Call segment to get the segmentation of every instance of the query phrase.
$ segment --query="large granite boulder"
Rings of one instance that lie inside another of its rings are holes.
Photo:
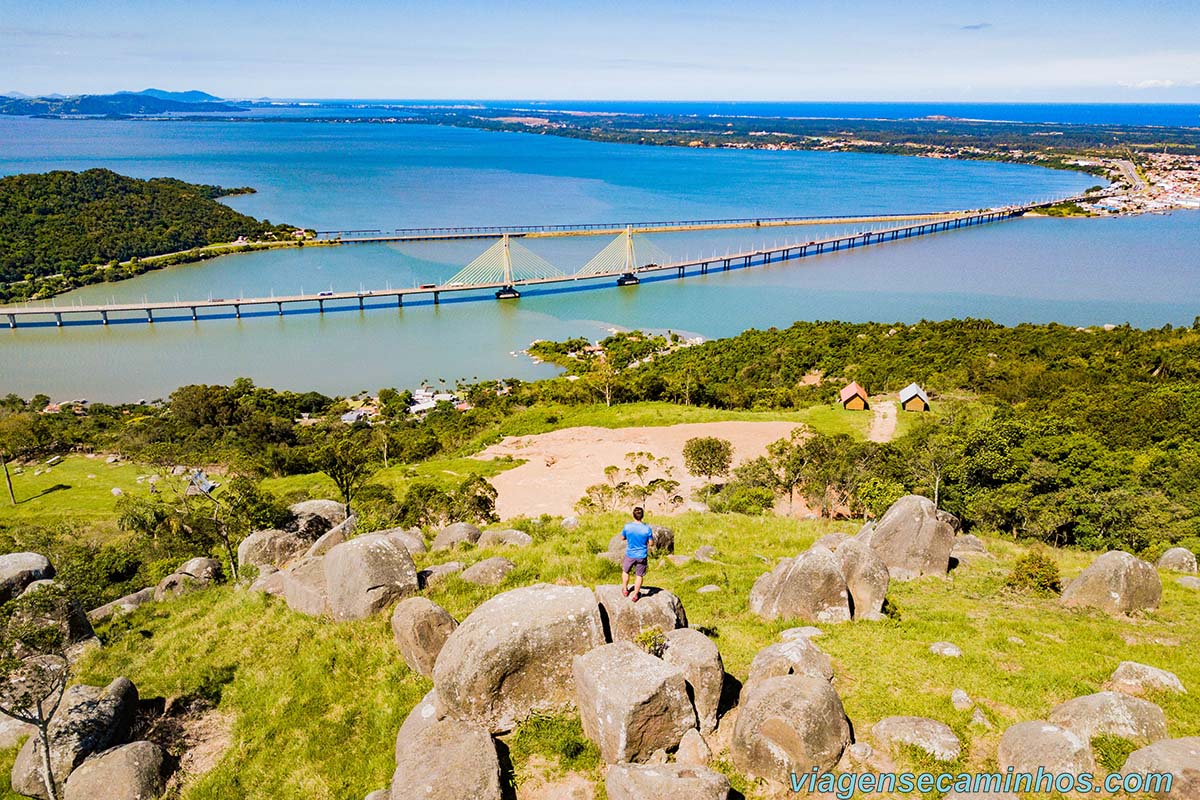
[[[503,530],[490,530],[482,533],[477,544],[481,547],[508,546],[521,547],[529,546],[533,540],[530,535],[516,529],[505,529]]]
[[[501,800],[499,760],[494,741],[486,730],[477,725],[454,719],[443,719],[420,730],[406,743],[397,743],[398,760],[392,781],[391,800],[411,800],[416,797],[425,800]]]
[[[469,583],[484,586],[495,586],[500,585],[511,571],[516,568],[516,564],[508,559],[497,556],[480,561],[465,569],[461,574],[461,579]]]
[[[98,623],[118,615],[129,613],[145,603],[154,600],[155,587],[148,587],[124,596],[88,612],[88,617],[91,622]]]
[[[961,534],[954,537],[951,553],[951,559],[959,563],[968,563],[974,560],[993,558],[982,540],[972,534]]]
[[[328,600],[324,564],[324,557],[302,559],[281,572],[282,596],[289,607],[296,612],[312,616],[322,616],[328,612]]]
[[[465,565],[457,560],[443,563],[431,565],[418,572],[418,582],[422,589],[432,586],[444,581],[450,576],[463,571]]]
[[[445,710],[438,697],[435,689],[431,689],[412,709],[403,722],[397,736],[395,747],[395,757],[398,763],[403,757],[404,748],[422,731],[439,721],[446,718]]]
[[[1160,557],[1156,563],[1157,568],[1176,572],[1189,573],[1194,573],[1198,571],[1196,555],[1192,551],[1182,547],[1176,547],[1167,550]]]
[[[955,533],[954,527],[944,516],[940,516],[932,501],[922,496],[908,495],[896,501],[878,521],[870,538],[870,545],[882,559],[888,568],[891,579],[905,581],[929,575],[944,575],[948,572]]]
[[[698,630],[690,628],[680,628],[666,633],[666,646],[662,656],[663,660],[681,670],[690,689],[701,732],[707,734],[715,730],[724,680],[724,664],[716,644],[707,636]]]
[[[619,642],[599,647],[573,659],[573,670],[577,702],[584,734],[597,745],[606,764],[647,761],[658,749],[676,749],[685,731],[696,728],[696,715],[688,694],[684,673],[678,668],[644,651],[630,642]]]
[[[727,800],[731,788],[729,781],[724,775],[706,767],[680,764],[617,764],[609,767],[604,785],[608,800]]]
[[[432,544],[431,551],[437,551],[453,549],[461,544],[476,544],[482,535],[479,528],[469,523],[457,522],[446,527],[438,532]]]
[[[1129,695],[1138,696],[1151,692],[1186,694],[1186,690],[1181,681],[1174,673],[1161,669],[1131,661],[1122,661],[1107,683],[1106,688]]]
[[[632,641],[644,630],[657,627],[664,632],[687,626],[687,617],[681,600],[671,592],[655,587],[643,588],[644,593],[636,603],[622,594],[621,587],[617,585],[601,585],[596,587],[595,593],[607,639],[611,641]]]
[[[457,626],[456,620],[443,608],[424,597],[419,596],[406,599],[398,603],[390,619],[395,642],[404,660],[411,669],[426,677],[432,677],[434,664],[446,640]]]
[[[66,587],[58,581],[53,579],[45,579],[31,582],[20,595],[30,595],[44,589],[55,588],[66,597],[66,631],[68,643],[73,645],[90,640],[98,643],[89,616],[78,601],[71,597]],[[69,657],[74,658],[69,652]]]
[[[17,747],[26,737],[35,735],[37,730],[35,726],[15,719],[6,715],[0,714],[0,749],[5,750]]]
[[[1106,734],[1117,736],[1139,744],[1148,744],[1167,738],[1167,723],[1165,714],[1160,707],[1148,701],[1117,692],[1105,691],[1072,699],[1054,708],[1048,718],[1048,722],[1076,733],[1083,740],[1089,742],[1097,735]]]
[[[357,523],[357,516],[351,515],[341,522],[328,529],[317,538],[312,543],[304,553],[304,556],[310,558],[327,554],[332,548],[351,539],[356,531]]]
[[[799,675],[786,675],[761,680],[744,692],[730,743],[730,750],[734,764],[743,775],[789,785],[791,773],[801,774],[815,767],[822,772],[833,769],[850,743],[850,728],[839,696],[827,680]]]
[[[165,789],[165,760],[163,750],[156,744],[146,741],[139,741],[112,748],[87,759],[72,772],[66,782],[62,800],[156,800]]]
[[[872,733],[880,744],[890,749],[895,749],[897,745],[905,745],[917,748],[938,761],[955,761],[962,752],[961,742],[948,725],[938,721],[921,717],[903,716],[893,716],[882,719],[872,727]]]
[[[335,500],[310,500],[294,504],[288,508],[293,518],[289,528],[293,529],[303,538],[309,541],[314,541],[331,528],[344,522],[347,517],[345,505]]]
[[[1031,721],[1016,724],[1005,731],[1000,740],[997,753],[997,762],[1001,772],[1011,768],[1017,773],[1025,772],[1036,773],[1040,767],[1047,772],[1068,773],[1074,775],[1095,772],[1096,766],[1089,741],[1073,732],[1045,721]]]
[[[377,532],[389,536],[397,541],[405,547],[413,557],[429,551],[423,534],[418,528],[408,529],[395,528]]]
[[[334,620],[342,621],[365,618],[379,611],[397,599],[419,591],[416,567],[408,550],[388,535],[367,534],[333,547],[324,558],[323,564],[330,613]]]
[[[1061,604],[1069,608],[1088,607],[1101,609],[1112,615],[1125,615],[1144,610],[1151,610],[1158,607],[1162,592],[1161,580],[1154,567],[1128,553],[1121,551],[1109,551],[1099,557],[1065,588],[1060,599]]]
[[[774,570],[759,577],[752,587],[749,598],[751,611],[766,620],[785,619],[799,619],[812,622],[841,622],[851,620],[849,592],[837,557],[825,548],[815,547],[793,558],[783,560]]]
[[[259,567],[267,565],[277,568],[284,566],[288,561],[305,550],[309,546],[307,542],[294,533],[278,530],[254,531],[244,538],[237,548],[238,567],[254,566]]]
[[[45,556],[30,552],[19,552],[0,555],[0,603],[6,602],[20,595],[29,584],[35,581],[54,578],[55,571],[49,560]]]
[[[451,715],[478,722],[493,732],[512,730],[515,724],[532,713],[565,711],[574,706],[575,692],[572,658],[606,643],[594,593],[585,587],[538,584],[502,592],[481,604],[449,635],[436,661],[432,678],[442,701]]]
[[[155,588],[154,599],[160,601],[173,596],[184,594],[220,581],[224,575],[220,561],[206,557],[198,557],[189,560],[178,567],[175,572],[163,579]]]
[[[759,651],[752,660],[746,680],[743,686],[743,694],[755,683],[770,678],[786,675],[796,675],[819,678],[826,681],[833,680],[834,672],[830,658],[807,638],[794,638],[781,643],[772,644]]]
[[[1121,771],[1125,775],[1133,774],[1168,773],[1173,777],[1169,794],[1161,784],[1157,787],[1146,787],[1149,793],[1160,800],[1193,800],[1200,797],[1200,737],[1189,737],[1161,741],[1140,749],[1129,755]]]
[[[855,619],[880,619],[889,583],[889,572],[887,566],[871,547],[853,538],[847,538],[838,547],[835,554],[839,562],[850,596],[851,615]]]
[[[127,678],[118,678],[105,687],[75,685],[66,690],[59,709],[49,728],[51,747],[51,766],[56,780],[60,785],[89,756],[125,740],[128,735],[138,701],[137,690]],[[48,798],[41,776],[41,759],[37,737],[30,737],[20,750],[12,767],[11,784],[14,791],[30,797]]]

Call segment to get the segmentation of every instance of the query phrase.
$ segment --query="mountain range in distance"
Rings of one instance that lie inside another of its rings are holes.
[[[202,91],[172,91],[150,88],[137,92],[125,91],[108,94],[65,96],[54,94],[33,97],[17,92],[10,92],[0,96],[0,114],[13,116],[66,115],[100,116],[111,115],[138,115],[172,113],[220,112],[225,113],[243,111],[244,107]]]

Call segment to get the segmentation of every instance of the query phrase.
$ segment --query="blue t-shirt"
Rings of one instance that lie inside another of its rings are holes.
[[[630,558],[641,559],[648,557],[648,545],[653,537],[653,532],[649,525],[634,521],[626,524],[622,530],[622,536],[627,542],[626,556]]]

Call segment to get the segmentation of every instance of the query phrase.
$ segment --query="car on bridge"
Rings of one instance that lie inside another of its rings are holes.
[[[322,291],[318,293],[318,297],[327,297],[331,296],[335,293],[331,291]]]

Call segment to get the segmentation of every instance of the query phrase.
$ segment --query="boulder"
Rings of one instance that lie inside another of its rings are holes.
[[[127,678],[118,678],[105,687],[75,685],[66,690],[58,711],[49,728],[52,770],[60,786],[85,758],[123,741],[127,737],[138,702],[138,694],[133,684]],[[47,798],[41,775],[41,760],[35,736],[27,740],[17,755],[11,774],[11,785],[14,791],[30,797]]]
[[[939,514],[932,501],[922,496],[908,495],[895,502],[876,524],[869,543],[887,566],[891,579],[905,581],[929,575],[944,575],[948,572],[955,531],[953,525]]]
[[[1168,671],[1131,661],[1122,661],[1107,683],[1106,688],[1129,695],[1138,696],[1151,692],[1164,692],[1186,694],[1186,690],[1180,680],[1175,674]]]
[[[1089,741],[1070,731],[1045,721],[1030,721],[1016,724],[1005,731],[1000,740],[997,753],[997,762],[1001,772],[1011,767],[1014,771],[1036,773],[1041,767],[1047,772],[1068,773],[1074,775],[1094,772],[1096,768]]]
[[[19,552],[0,555],[0,603],[6,602],[20,595],[28,585],[34,581],[54,578],[55,571],[49,560],[43,555],[30,552]]]
[[[415,557],[420,554],[427,552],[428,549],[424,537],[420,529],[406,529],[395,528],[378,532],[387,535],[400,543]]]
[[[931,653],[945,657],[952,658],[960,658],[963,654],[962,650],[955,644],[948,642],[936,642],[930,645],[929,649]]]
[[[454,561],[432,565],[423,569],[418,572],[418,583],[421,588],[434,585],[444,580],[451,575],[463,571],[464,565],[462,562]]]
[[[584,734],[597,745],[606,763],[645,762],[659,749],[676,749],[685,731],[696,728],[697,720],[682,670],[646,652],[630,642],[619,642],[602,646],[573,659],[573,670],[577,702]]]
[[[502,530],[491,530],[483,532],[478,541],[478,546],[483,547],[506,546],[525,547],[531,545],[533,540],[530,535],[516,529],[506,529]]]
[[[971,710],[974,706],[974,702],[964,689],[958,688],[951,692],[951,703],[954,708],[959,711],[964,711]]]
[[[1165,715],[1160,707],[1148,701],[1117,692],[1105,691],[1072,699],[1054,708],[1047,719],[1050,723],[1071,731],[1088,743],[1097,735],[1104,734],[1118,736],[1138,744],[1148,744],[1167,738],[1167,723]]]
[[[1157,568],[1176,572],[1189,573],[1194,573],[1198,571],[1196,555],[1192,551],[1182,547],[1176,547],[1167,550],[1160,557],[1156,563]]]
[[[1189,737],[1161,741],[1135,751],[1130,754],[1121,770],[1123,774],[1169,773],[1172,777],[1171,792],[1163,791],[1161,786],[1149,793],[1160,800],[1192,800],[1200,796],[1200,737]]]
[[[446,527],[438,532],[431,547],[431,551],[438,551],[452,549],[463,543],[476,544],[482,535],[479,528],[469,523],[457,522]]]
[[[514,562],[502,557],[492,557],[479,562],[465,569],[460,576],[464,581],[483,586],[496,586],[502,583],[506,577],[516,566]]]
[[[79,602],[72,598],[65,586],[53,579],[42,579],[29,584],[20,595],[24,596],[37,592],[42,588],[57,587],[67,596],[67,609],[66,630],[68,643],[75,644],[87,640],[95,640],[95,634],[89,617]]]
[[[798,675],[786,675],[762,679],[744,692],[730,743],[730,751],[735,766],[745,777],[765,779],[789,786],[791,773],[801,774],[816,767],[820,772],[834,769],[850,742],[850,728],[839,696],[826,679]]]
[[[365,618],[379,611],[397,599],[419,591],[416,567],[407,549],[387,535],[367,534],[335,546],[326,555],[323,562],[329,610],[334,620],[343,621]]]
[[[814,542],[813,547],[822,547],[836,553],[839,546],[844,542],[852,538],[849,534],[841,533],[830,533],[821,537]]]
[[[703,800],[727,800],[731,787],[727,778],[720,773],[706,767],[675,763],[671,764],[616,764],[608,769],[605,782],[606,794],[609,800]]]
[[[457,626],[455,619],[443,608],[424,597],[417,596],[406,599],[398,603],[390,619],[395,643],[402,657],[411,669],[426,677],[432,677],[434,665],[445,641]]]
[[[1177,579],[1177,583],[1185,588],[1197,590],[1200,590],[1200,578],[1185,576]]]
[[[564,517],[560,524],[563,529],[569,531],[575,530],[579,528],[580,524],[579,520],[573,516]]]
[[[62,800],[156,800],[165,788],[165,763],[163,750],[156,744],[146,741],[139,741],[112,748],[87,759],[72,772],[66,781]]]
[[[311,616],[321,616],[328,612],[328,603],[326,581],[323,562],[324,557],[302,559],[285,570],[281,571],[282,596],[291,610]]]
[[[249,585],[250,592],[259,592],[279,597],[284,595],[284,572],[264,565],[260,570],[259,576]]]
[[[982,540],[972,534],[961,534],[954,537],[950,558],[960,563],[969,562],[973,560],[992,558],[991,554],[987,550]]]
[[[323,533],[310,545],[303,555],[310,558],[327,554],[332,548],[349,540],[355,532],[358,518],[352,515],[343,521],[333,526]]]
[[[279,568],[307,547],[307,543],[295,534],[280,530],[264,530],[251,533],[237,546],[238,567],[254,566],[259,567],[266,565]]]
[[[960,520],[953,514],[944,510],[938,510],[936,515],[937,519],[951,526],[955,533],[957,534],[961,533],[962,526]]]
[[[889,573],[886,565],[870,546],[851,538],[847,539],[838,546],[835,554],[837,558],[850,595],[850,611],[853,619],[880,619],[889,583]]]
[[[718,563],[714,557],[718,554],[715,547],[711,545],[702,545],[694,551],[693,556],[696,561],[703,563]]]
[[[1162,591],[1161,579],[1154,567],[1128,553],[1121,551],[1110,551],[1099,557],[1066,587],[1060,599],[1061,604],[1069,608],[1090,607],[1101,609],[1112,615],[1130,614],[1137,611],[1154,609],[1158,607]]]
[[[698,719],[700,731],[707,734],[715,730],[724,680],[724,664],[716,644],[706,635],[695,629],[685,627],[667,632],[663,660],[681,670],[689,688]]]
[[[294,504],[288,508],[294,519],[289,527],[294,529],[303,538],[312,542],[331,528],[343,522],[347,518],[346,509],[342,503],[331,500],[310,500]]]
[[[786,675],[796,675],[819,678],[828,682],[833,679],[834,672],[830,658],[806,638],[798,638],[768,646],[759,651],[752,660],[746,680],[743,686],[743,694],[755,683],[770,678]]]
[[[413,708],[406,717],[397,736],[395,748],[395,757],[398,763],[403,757],[403,750],[419,733],[439,721],[446,718],[445,710],[438,697],[435,689],[431,689]]]
[[[495,744],[488,732],[477,725],[454,719],[442,719],[421,729],[406,743],[397,742],[397,767],[393,775],[391,795],[392,800],[411,800],[416,797],[425,800],[501,800],[500,767]]]
[[[664,632],[687,626],[687,617],[682,603],[677,596],[668,591],[653,587],[644,587],[643,594],[636,603],[622,594],[621,587],[617,585],[601,585],[596,587],[595,593],[607,640],[614,642],[634,640],[642,631],[656,626]]]
[[[481,604],[450,634],[436,660],[433,677],[440,698],[451,715],[479,722],[493,732],[511,730],[517,722],[533,713],[570,710],[576,697],[571,659],[605,643],[603,628],[593,592],[583,587],[538,584],[502,592]]]
[[[853,538],[869,546],[874,535],[876,522],[873,520],[863,525]]]
[[[789,641],[800,638],[809,640],[823,636],[824,632],[821,629],[814,626],[803,626],[786,629],[779,634],[782,641]]]
[[[154,589],[154,600],[160,602],[168,598],[188,593],[202,588],[203,584],[192,576],[178,573],[174,573],[162,579]]]
[[[129,613],[145,603],[154,600],[155,587],[146,588],[122,597],[88,612],[88,618],[95,624],[121,614]]]
[[[759,577],[752,587],[749,598],[751,612],[767,620],[795,618],[813,622],[840,622],[851,620],[849,592],[838,559],[827,549],[815,547],[791,559],[784,559],[774,570]]]
[[[22,722],[0,713],[0,750],[6,750],[17,747],[24,738],[36,734],[36,727],[28,723]]]
[[[955,761],[962,752],[961,742],[950,727],[939,721],[920,717],[906,716],[891,716],[883,719],[872,727],[872,733],[881,745],[893,750],[898,745],[907,745],[917,748],[938,761]]]
[[[676,753],[676,763],[695,766],[706,766],[712,757],[711,749],[699,731],[694,728],[686,732],[681,740]]]

